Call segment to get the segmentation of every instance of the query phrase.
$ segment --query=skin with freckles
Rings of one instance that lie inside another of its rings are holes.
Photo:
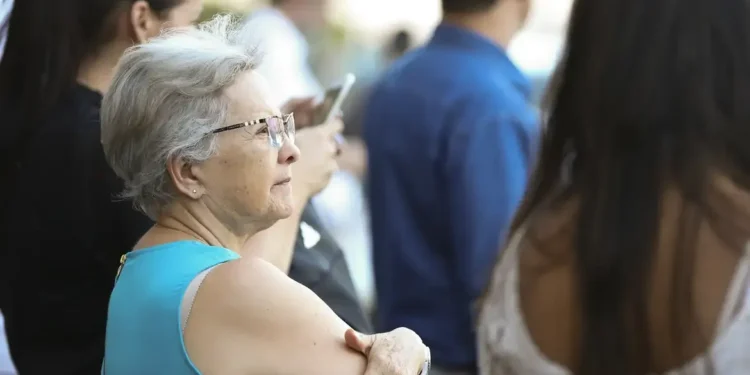
[[[260,217],[275,221],[289,216],[293,208],[290,182],[282,182],[292,178],[290,153],[287,149],[276,150],[269,142],[266,124],[256,124],[251,126],[218,134],[218,154],[205,162],[192,167],[195,175],[203,184],[207,193],[203,200],[209,210],[223,217],[222,222],[232,222],[238,225]],[[282,114],[267,101],[269,88],[263,77],[254,72],[248,72],[239,76],[237,82],[226,90],[225,94],[232,104],[229,107],[227,124],[241,123],[271,116],[278,116]]]

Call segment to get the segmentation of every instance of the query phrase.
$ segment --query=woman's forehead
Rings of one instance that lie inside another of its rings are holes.
[[[270,86],[266,80],[258,73],[251,71],[240,74],[237,78],[234,84],[227,88],[225,93],[229,101],[229,111],[228,115],[230,122],[240,122],[252,120],[256,118],[275,115],[279,115],[279,110],[272,105],[272,96],[270,92]]]

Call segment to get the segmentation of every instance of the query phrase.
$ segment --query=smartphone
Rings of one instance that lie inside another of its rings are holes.
[[[344,79],[339,83],[328,88],[325,93],[322,101],[315,113],[313,124],[323,124],[331,121],[340,113],[342,104],[351,90],[356,80],[355,76],[350,73],[345,75]]]

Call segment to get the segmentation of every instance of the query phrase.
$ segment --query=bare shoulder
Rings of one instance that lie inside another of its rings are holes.
[[[344,333],[348,327],[326,304],[311,291],[293,280],[273,265],[259,258],[246,257],[239,260],[222,264],[209,273],[198,292],[187,328],[202,333],[201,341],[223,343],[222,353],[213,352],[212,357],[227,355],[231,358],[252,356],[250,373],[305,374],[362,374],[364,367],[364,357],[345,348]],[[193,312],[203,316],[193,321]],[[200,324],[204,327],[191,327],[191,323]]]
[[[294,317],[296,311],[302,309],[315,308],[316,302],[310,302],[319,298],[308,289],[289,278],[286,274],[270,263],[260,258],[254,257],[244,257],[238,260],[221,265],[209,274],[201,288],[207,291],[211,290],[209,298],[225,320],[229,318],[228,322],[262,328],[270,322],[285,321]],[[307,302],[306,306],[300,303]]]
[[[221,284],[222,288],[227,292],[268,292],[269,287],[272,291],[278,283],[283,284],[291,281],[286,274],[270,263],[258,257],[244,257],[235,261],[224,263],[211,272],[210,277],[214,283]],[[280,288],[284,285],[278,285]]]

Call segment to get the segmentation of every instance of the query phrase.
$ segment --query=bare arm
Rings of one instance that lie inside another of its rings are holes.
[[[261,259],[249,257],[219,266],[208,275],[198,292],[186,330],[185,339],[189,355],[201,371],[207,374],[216,373],[228,374],[331,375],[361,375],[365,372],[366,360],[364,356],[347,348],[343,335],[349,327],[310,290],[290,279],[277,268]]]

